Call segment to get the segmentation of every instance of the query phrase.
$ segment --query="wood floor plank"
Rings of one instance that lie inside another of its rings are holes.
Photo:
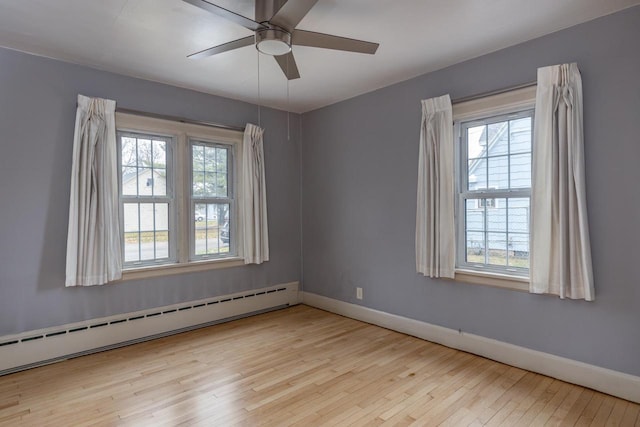
[[[635,426],[640,424],[640,405],[635,405],[629,402],[624,413],[621,423],[622,426]]]
[[[608,427],[614,427],[621,426],[623,417],[628,404],[627,402],[620,400],[616,400],[614,403],[614,407],[606,421],[605,426]]]
[[[0,377],[0,426],[212,426],[377,426],[381,425],[446,426],[596,425],[631,426],[640,424],[640,405],[378,327],[301,305],[277,311]]]

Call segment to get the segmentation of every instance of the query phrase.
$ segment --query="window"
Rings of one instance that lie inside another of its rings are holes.
[[[242,254],[237,224],[241,207],[236,198],[236,172],[239,168],[242,138],[241,132],[118,113],[116,119],[120,177],[120,206],[124,263],[125,270],[186,267],[190,270],[222,265],[226,262],[238,261]]]
[[[507,103],[494,102],[490,109],[468,109],[462,118],[454,116],[459,142],[457,149],[457,270],[504,274],[511,276],[528,276],[529,261],[532,129],[533,125],[533,100],[530,96],[529,102]]]
[[[192,258],[204,259],[219,256],[234,252],[230,246],[232,231],[229,223],[230,213],[234,211],[234,196],[232,163],[232,146],[191,140],[192,177],[191,196],[191,206],[195,218],[192,234]]]
[[[175,205],[173,195],[173,177],[171,173],[173,139],[162,136],[149,134],[126,132],[118,132],[117,136],[120,154],[121,188],[120,197],[124,252],[124,266],[161,263],[175,261],[175,232],[168,226],[175,216]]]

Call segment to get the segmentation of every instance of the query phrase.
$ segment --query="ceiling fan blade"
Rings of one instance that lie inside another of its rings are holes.
[[[292,43],[295,45],[322,48],[369,54],[375,54],[380,44],[370,42],[347,38],[326,34],[300,30],[294,30],[292,37]]]
[[[185,2],[227,19],[253,31],[268,28],[261,24],[243,16],[209,2],[204,0],[182,0]]]
[[[198,59],[212,56],[221,53],[243,47],[255,44],[255,36],[249,36],[226,43],[206,49],[196,53],[189,55],[188,58],[194,59]]]
[[[288,80],[291,80],[300,78],[300,75],[292,51],[284,55],[274,56],[274,57],[284,73]]]
[[[287,30],[291,32],[317,2],[319,0],[289,0],[283,5],[269,21],[271,23]]]
[[[254,17],[257,22],[262,22],[269,21],[279,10],[288,0],[255,0],[255,15]]]

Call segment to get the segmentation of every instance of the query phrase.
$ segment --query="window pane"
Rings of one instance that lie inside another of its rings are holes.
[[[509,147],[509,140],[507,131],[508,127],[507,122],[491,123],[487,127],[488,140],[487,145],[487,151],[489,156],[492,156],[504,154],[508,154]]]
[[[194,171],[192,180],[193,179],[192,183],[193,193],[194,196],[203,196],[206,194],[205,189],[205,176],[204,172]]]
[[[217,167],[216,159],[216,155],[217,149],[214,147],[204,147],[204,170],[210,172],[215,172]]]
[[[194,232],[194,243],[195,241],[194,253],[199,256],[206,255],[216,255],[229,252],[230,231],[229,224],[229,204],[208,203],[206,204],[200,203],[195,205]]]
[[[165,196],[167,192],[166,180],[167,174],[166,166],[167,162],[166,157],[166,141],[153,140],[152,145],[153,162],[152,167],[152,194],[156,196]]]
[[[510,121],[510,150],[511,154],[527,152],[531,152],[531,117],[526,117]]]
[[[154,231],[154,203],[139,203],[140,208],[139,212],[140,218],[140,231]]]
[[[520,232],[529,233],[529,220],[530,202],[529,198],[513,198],[508,200],[509,206],[508,227],[510,232]]]
[[[208,220],[207,215],[207,204],[195,204],[194,215],[194,232],[195,250],[195,254],[198,255],[206,254],[206,250],[207,227]]]
[[[156,243],[156,259],[167,258],[169,257],[169,231],[160,231],[155,233]]]
[[[480,126],[472,127],[467,129],[467,151],[468,149],[467,158],[470,159],[485,156],[484,150],[485,150],[487,138],[485,124]]]
[[[517,233],[509,233],[509,265],[514,267],[529,268],[529,234]]]
[[[510,159],[511,188],[527,188],[531,187],[531,153],[526,154],[512,155]]]
[[[506,233],[488,233],[488,237],[487,242],[488,242],[489,260],[488,264],[495,265],[499,265],[506,266],[507,264],[506,260],[507,254],[507,244]]]
[[[481,199],[470,199],[466,201],[466,226],[467,230],[472,231],[478,231],[483,232],[485,228],[485,211],[484,207],[480,205],[479,200]]]
[[[502,198],[503,199],[480,199],[484,200],[487,207],[486,211],[487,219],[487,227],[488,231],[507,232],[507,208],[506,199]]]
[[[473,159],[468,161],[468,190],[481,190],[487,188],[487,158],[479,158],[477,159]]]
[[[151,140],[147,139],[142,139],[138,138],[138,167],[151,167],[153,163],[152,158],[153,160],[152,153],[152,144]]]
[[[164,196],[167,194],[166,189],[166,169],[158,169],[154,168],[153,171],[152,186],[153,184],[152,192],[153,190],[153,195],[158,196]]]
[[[138,184],[137,183],[137,168],[133,167],[122,167],[122,195],[137,195]]]
[[[137,180],[138,184],[138,196],[149,196],[153,195],[153,174],[151,168],[138,168],[137,172],[138,176]]]
[[[199,222],[207,220],[206,219],[206,205],[204,204],[196,204],[195,207],[194,217],[195,221]]]
[[[204,147],[197,145],[192,145],[192,170],[201,172],[204,171]]]
[[[192,174],[193,190],[193,196],[212,198],[224,198],[229,197],[228,178],[228,167],[227,163],[228,153],[228,149],[219,147],[198,145],[193,144],[193,169]]]
[[[136,139],[131,137],[123,137],[121,144],[121,164],[124,166],[137,166],[137,154]]]
[[[216,151],[217,152],[216,156],[216,168],[218,172],[226,174],[228,173],[227,156],[228,149],[221,148],[217,148]]]
[[[125,203],[123,207],[124,219],[124,231],[127,232],[139,231],[138,212],[138,203]]]
[[[166,141],[153,140],[153,164],[154,168],[160,168],[158,169],[166,168]]]
[[[164,230],[168,231],[169,227],[169,214],[168,216],[169,207],[168,203],[154,203],[155,215],[155,225],[154,229],[157,231]]]
[[[478,232],[466,232],[466,262],[485,264],[485,252],[484,233]]]
[[[509,183],[508,170],[508,156],[500,156],[502,157],[488,158],[488,188],[500,189],[504,189],[508,188]]]
[[[227,174],[225,173],[219,173],[217,174],[216,175],[216,191],[219,197],[228,197]]]
[[[131,232],[129,233],[124,233],[124,258],[125,262],[134,262],[140,260],[139,247],[139,232]]]
[[[217,197],[226,196],[223,194],[218,194],[217,189],[216,182],[217,180],[215,172],[205,172],[205,186],[204,184],[205,194],[203,194],[207,197]]]

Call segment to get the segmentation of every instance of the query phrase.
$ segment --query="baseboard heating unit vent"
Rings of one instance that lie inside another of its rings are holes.
[[[298,281],[286,284],[212,298],[173,305],[70,324],[8,336],[0,337],[0,375],[6,374],[66,359],[174,334],[296,304],[298,303]]]

